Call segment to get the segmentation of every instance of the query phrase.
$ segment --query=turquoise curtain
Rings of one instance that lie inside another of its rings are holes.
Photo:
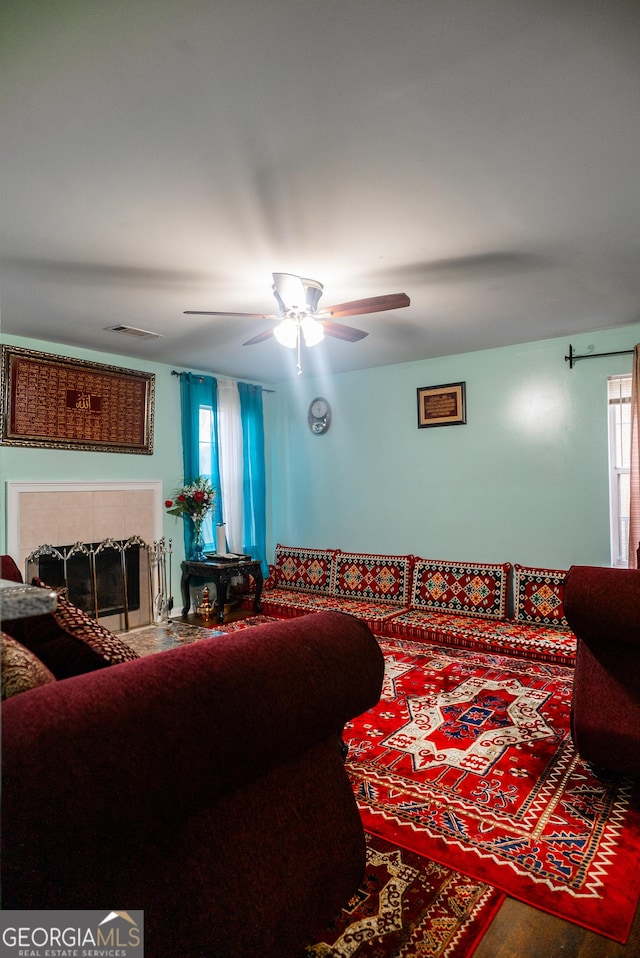
[[[238,382],[243,436],[243,459],[244,473],[243,488],[244,510],[244,540],[243,551],[260,560],[264,576],[268,576],[268,565],[266,555],[266,490],[262,388],[256,385]]]
[[[214,530],[216,524],[222,521],[222,510],[218,458],[217,419],[217,383],[216,378],[188,373],[180,373],[183,464],[184,483],[187,484],[202,476],[209,479],[217,492],[216,504],[212,520]],[[211,444],[211,456],[209,469],[203,473],[200,455],[200,414],[202,406],[211,409],[213,414]],[[193,523],[185,517],[184,528],[185,556],[189,556],[193,550],[194,536]]]

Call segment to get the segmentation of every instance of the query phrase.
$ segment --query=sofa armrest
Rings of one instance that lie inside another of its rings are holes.
[[[380,695],[384,666],[382,653],[368,628],[352,616],[329,612],[276,622],[221,636],[65,680],[16,696],[3,703],[3,791],[4,857],[19,864],[25,849],[44,861],[67,843],[84,845],[87,859],[99,862],[104,841],[140,843],[172,830],[176,821],[214,805],[217,800],[334,735],[337,749],[343,723],[374,705]],[[45,847],[29,849],[34,834]]]
[[[564,610],[568,623],[577,637],[591,647],[598,644],[612,645],[616,642],[640,645],[640,570],[587,566],[572,566],[566,576],[564,586]]]

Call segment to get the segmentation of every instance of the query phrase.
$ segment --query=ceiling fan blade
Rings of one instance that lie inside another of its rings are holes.
[[[268,314],[264,314],[224,311],[212,311],[190,310],[183,311],[185,315],[195,315],[218,316],[267,319],[276,318]]]
[[[353,301],[326,308],[321,311],[321,316],[327,315],[340,317],[373,313],[410,306],[410,298],[404,293],[396,293]]]
[[[318,320],[321,324],[326,335],[346,341],[351,342],[356,342],[366,337],[369,333],[349,326],[333,322],[329,320]]]
[[[217,316],[272,320],[279,322],[297,323],[298,344],[301,328],[307,341],[309,331],[303,329],[304,322],[313,319],[320,323],[325,335],[349,342],[356,342],[366,337],[368,332],[333,321],[333,317],[338,317],[380,312],[410,306],[410,299],[404,292],[362,299],[341,304],[318,311],[317,306],[323,288],[321,283],[287,273],[273,273],[273,289],[275,297],[281,308],[281,316],[258,313],[249,313],[196,310],[184,310],[185,315]],[[274,333],[273,327],[260,333],[244,343],[245,347],[267,341]],[[291,310],[296,315],[292,319]]]
[[[256,344],[263,342],[270,338],[273,334],[273,329],[269,329],[257,335],[251,339],[242,344],[245,346]]]

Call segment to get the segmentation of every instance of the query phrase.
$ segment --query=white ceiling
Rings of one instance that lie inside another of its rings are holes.
[[[410,308],[343,320],[370,333],[356,344],[330,339],[303,354],[304,372],[346,371],[640,322],[640,3],[636,0],[102,0],[2,0],[0,19],[0,128],[1,132],[0,295],[2,332],[267,382],[295,377],[295,356],[273,340],[245,348],[242,343],[271,325],[260,319],[184,316],[184,309],[272,312],[271,271],[287,271],[319,279],[326,287],[321,306],[387,293],[407,292]],[[104,330],[119,323],[155,332],[161,339],[138,339]]]

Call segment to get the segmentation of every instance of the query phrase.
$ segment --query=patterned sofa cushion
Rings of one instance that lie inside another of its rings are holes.
[[[331,603],[331,597],[323,594],[316,594],[293,589],[284,589],[277,586],[262,594],[262,614],[279,618],[289,618],[325,610],[325,602]],[[254,598],[252,594],[243,600],[242,608],[248,611],[254,609]]]
[[[369,555],[360,553],[338,552],[335,561],[334,593],[336,597],[369,601],[377,601],[394,606],[406,607],[409,603],[413,557],[409,555]]]
[[[478,650],[563,665],[575,666],[577,637],[570,631],[548,626],[517,622],[512,619],[496,621],[488,618],[433,611],[412,609],[401,613],[383,623],[382,634],[397,636],[420,641]]]
[[[336,550],[289,546],[278,544],[275,551],[275,586],[298,591],[331,594]]]
[[[58,594],[58,604],[54,611],[45,615],[28,617],[20,621],[25,624],[21,642],[41,660],[58,680],[139,658],[137,654],[127,643],[76,607],[63,596]],[[32,585],[49,588],[37,577],[32,580]]]
[[[51,672],[34,654],[19,643],[11,636],[1,632],[0,636],[2,645],[1,652],[1,677],[2,701],[15,695],[53,682],[55,678]]]
[[[555,570],[523,566],[515,564],[515,586],[514,617],[517,621],[563,628],[569,628],[569,624],[565,616],[563,607],[565,570]]]
[[[340,612],[354,616],[367,624],[373,632],[383,632],[386,622],[398,614],[399,610],[398,604],[346,598],[276,588],[268,591],[263,597],[262,602],[263,614],[280,618],[290,618],[315,612],[326,611]],[[253,610],[253,598],[243,600],[243,609]]]
[[[412,608],[457,613],[500,620],[506,619],[510,564],[467,564],[415,558],[410,604]]]

